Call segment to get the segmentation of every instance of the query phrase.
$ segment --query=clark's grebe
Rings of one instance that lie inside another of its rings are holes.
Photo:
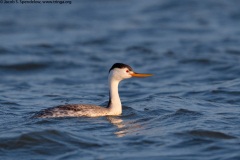
[[[109,72],[108,81],[110,91],[109,92],[109,101],[107,107],[102,107],[94,105],[88,104],[72,104],[62,105],[47,109],[43,110],[38,113],[36,113],[34,117],[44,118],[59,117],[80,117],[78,116],[94,117],[112,115],[120,115],[122,112],[122,107],[118,91],[118,86],[120,81],[133,77],[148,77],[153,75],[151,74],[143,74],[134,72],[132,68],[128,65],[121,63],[116,63],[110,68]]]

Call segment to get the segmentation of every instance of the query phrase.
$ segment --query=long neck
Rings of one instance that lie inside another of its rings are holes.
[[[120,81],[117,80],[111,77],[110,76],[108,80],[109,86],[109,90],[110,88],[109,95],[109,99],[108,108],[111,114],[116,115],[118,115],[122,113],[122,107],[121,102],[118,91],[118,86]]]

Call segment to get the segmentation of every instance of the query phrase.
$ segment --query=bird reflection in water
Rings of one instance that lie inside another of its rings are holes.
[[[131,134],[138,131],[139,128],[142,128],[142,126],[133,122],[124,122],[121,117],[112,116],[108,116],[107,118],[109,122],[113,124],[113,125],[117,127],[117,131],[113,133],[118,137],[123,137],[127,135],[127,134]]]

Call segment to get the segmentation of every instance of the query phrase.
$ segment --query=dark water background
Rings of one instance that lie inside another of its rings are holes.
[[[181,160],[240,160],[240,154],[240,1],[235,0],[92,0],[73,1],[71,5],[44,5],[0,4],[0,159],[49,159],[53,160],[70,159],[147,159]],[[39,110],[66,103],[85,103],[106,105],[108,98],[108,89],[107,82],[108,70],[114,62],[121,62],[131,65],[136,71],[152,73],[156,76],[145,79],[133,79],[122,82],[120,86],[120,94],[124,108],[121,117],[80,118],[30,119],[32,115]]]

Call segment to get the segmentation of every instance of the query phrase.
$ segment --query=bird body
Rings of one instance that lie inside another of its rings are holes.
[[[102,107],[96,105],[86,104],[69,104],[65,105],[62,105],[51,108],[49,108],[39,112],[36,117],[46,118],[55,117],[78,117],[82,116],[91,117],[96,117],[108,115],[110,113],[108,108]]]
[[[62,105],[51,108],[46,109],[41,111],[34,116],[35,117],[41,118],[62,117],[79,117],[83,116],[88,117],[93,117],[106,116],[110,115],[112,116],[121,115],[122,111],[122,106],[121,101],[119,96],[118,87],[119,83],[124,79],[130,78],[133,77],[145,77],[152,76],[152,74],[142,74],[133,72],[132,68],[128,65],[121,63],[115,63],[111,68],[109,71],[108,81],[109,89],[109,100],[108,105],[107,107],[103,107],[95,105],[87,104],[72,104]]]

